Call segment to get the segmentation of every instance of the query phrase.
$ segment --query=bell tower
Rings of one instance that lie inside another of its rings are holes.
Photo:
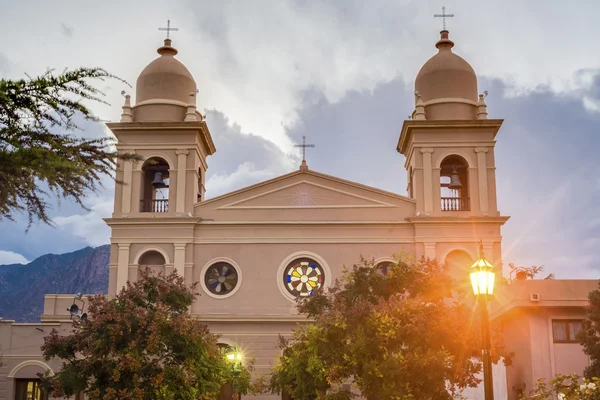
[[[478,94],[476,73],[468,62],[452,52],[453,43],[447,30],[442,30],[440,39],[436,44],[438,52],[423,65],[415,80],[415,107],[411,119],[404,121],[397,147],[398,151],[406,157],[405,168],[408,175],[408,195],[416,200],[417,212],[413,220],[416,228],[415,236],[423,238],[423,242],[417,245],[423,255],[443,261],[453,247],[464,250],[474,261],[477,253],[477,242],[483,240],[487,254],[493,254],[498,266],[500,261],[500,227],[508,218],[501,216],[497,205],[494,149],[496,136],[504,120],[487,118],[486,94]]]
[[[137,161],[119,161],[116,178],[124,184],[116,186],[115,195],[114,217],[153,213],[164,213],[170,216],[181,216],[193,211],[193,205],[204,198],[207,165],[206,158],[216,151],[208,128],[202,116],[196,109],[196,83],[187,68],[174,57],[178,52],[167,38],[162,46],[157,51],[160,56],[148,65],[138,77],[136,87],[136,104],[132,107],[130,95],[126,95],[120,122],[106,124],[118,139],[117,150],[124,153],[134,153],[143,160]]]
[[[146,66],[137,79],[134,106],[130,95],[126,94],[120,121],[106,124],[117,137],[117,149],[119,153],[134,154],[136,159],[130,160],[118,159],[117,166],[113,216],[105,220],[112,230],[109,282],[109,295],[113,295],[121,289],[128,280],[135,280],[139,266],[150,267],[154,270],[169,272],[174,269],[184,276],[188,267],[191,271],[192,257],[192,247],[189,242],[193,236],[194,205],[204,200],[207,157],[216,152],[209,129],[202,115],[196,109],[196,84],[189,70],[174,57],[178,52],[168,37],[157,51],[160,56]]]

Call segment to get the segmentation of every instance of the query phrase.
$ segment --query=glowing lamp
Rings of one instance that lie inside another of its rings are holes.
[[[481,243],[480,246],[479,257],[472,266],[470,275],[473,291],[476,296],[482,294],[492,295],[493,293],[495,278],[494,266],[489,261],[485,259],[483,252],[483,246]]]

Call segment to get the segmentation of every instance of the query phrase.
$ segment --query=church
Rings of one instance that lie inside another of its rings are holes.
[[[486,258],[502,271],[502,227],[509,218],[498,209],[496,190],[495,142],[504,120],[488,118],[485,95],[478,92],[477,75],[469,63],[453,52],[454,43],[444,29],[435,45],[437,52],[421,68],[415,80],[415,104],[410,117],[398,129],[397,160],[404,163],[408,184],[405,193],[395,193],[334,177],[311,169],[305,159],[294,172],[210,199],[205,198],[206,177],[211,155],[217,151],[210,133],[210,123],[196,107],[197,85],[187,68],[175,57],[178,52],[168,37],[157,51],[159,56],[147,65],[137,79],[134,100],[127,94],[120,121],[106,124],[118,140],[117,151],[137,155],[141,161],[119,161],[117,167],[114,203],[113,215],[105,220],[111,230],[111,242],[108,295],[113,296],[129,281],[135,281],[141,267],[168,274],[176,270],[189,285],[198,281],[200,294],[190,311],[195,318],[208,322],[211,331],[220,335],[223,344],[241,347],[246,358],[254,358],[257,374],[269,373],[279,354],[278,335],[289,335],[297,323],[305,320],[296,310],[296,298],[308,296],[317,288],[327,288],[345,267],[357,263],[362,255],[381,266],[394,261],[394,253],[416,258],[424,256],[446,262],[455,278],[466,277],[482,242]],[[538,376],[549,376],[549,369],[531,370],[531,358],[547,364],[557,362],[543,357],[552,344],[552,311],[557,310],[569,320],[583,317],[587,293],[595,288],[595,282],[581,281],[576,292],[546,289],[546,281],[535,281],[543,300],[531,304],[529,280],[515,284],[517,289],[491,311],[495,319],[512,313],[505,325],[520,332],[515,345],[527,355],[515,361],[521,370],[506,373],[505,398],[514,398],[524,389],[530,389]],[[0,319],[0,339],[4,364],[0,369],[0,399],[26,399],[24,385],[33,383],[38,372],[57,367],[43,363],[38,346],[53,327],[67,332],[70,321],[66,310],[73,301],[73,295],[47,295],[40,324],[20,324]],[[530,324],[545,323],[547,347],[531,348],[534,339],[528,335]],[[527,316],[531,306],[538,310],[556,293],[564,298],[554,298],[546,317],[536,322]],[[587,361],[579,346],[580,359],[568,366],[580,374]],[[566,351],[560,348],[555,358],[573,352],[573,346]],[[506,334],[509,347],[515,334]]]

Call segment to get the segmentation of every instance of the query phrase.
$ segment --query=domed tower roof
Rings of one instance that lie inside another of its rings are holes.
[[[159,57],[146,66],[137,79],[136,88],[136,104],[134,108],[134,120],[138,122],[163,121],[184,121],[187,106],[190,101],[190,95],[196,91],[196,83],[188,69],[178,60],[173,57],[179,52],[171,44],[171,40],[166,38],[163,46],[157,49]]]
[[[426,120],[467,119],[476,119],[478,94],[477,89],[477,78],[475,72],[468,62],[452,52],[453,42],[449,39],[447,30],[442,30],[441,39],[435,44],[439,51],[424,64],[417,76],[415,82],[415,89],[425,105]]]

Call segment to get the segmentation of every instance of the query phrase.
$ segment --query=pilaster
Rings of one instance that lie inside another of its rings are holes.
[[[174,245],[174,269],[177,273],[181,277],[185,278],[185,261],[186,243],[178,243]]]
[[[132,201],[131,194],[132,196],[133,168],[133,160],[123,160],[122,198],[121,205],[121,211],[123,214],[127,214],[131,212],[131,207]],[[133,151],[130,153],[134,153]]]
[[[426,243],[424,243],[424,256],[427,258],[432,259],[432,260],[436,258],[436,243],[430,242]]]
[[[488,189],[487,164],[487,156],[488,148],[484,147],[476,147],[474,150],[477,155],[478,182],[479,190],[479,200],[480,210],[482,214],[487,216],[489,212]]]
[[[421,148],[420,151],[423,155],[423,172],[424,192],[423,190],[424,198],[424,209],[426,216],[432,215],[433,207],[433,196],[432,173],[432,158],[433,148]]]
[[[128,280],[129,264],[129,260],[130,244],[118,244],[118,250],[117,273],[117,277],[116,294],[118,294],[126,284]]]
[[[176,213],[183,213],[185,209],[186,187],[185,183],[186,179],[186,174],[187,156],[189,152],[187,149],[177,149],[176,153],[178,157],[177,164],[177,183],[176,206]]]

